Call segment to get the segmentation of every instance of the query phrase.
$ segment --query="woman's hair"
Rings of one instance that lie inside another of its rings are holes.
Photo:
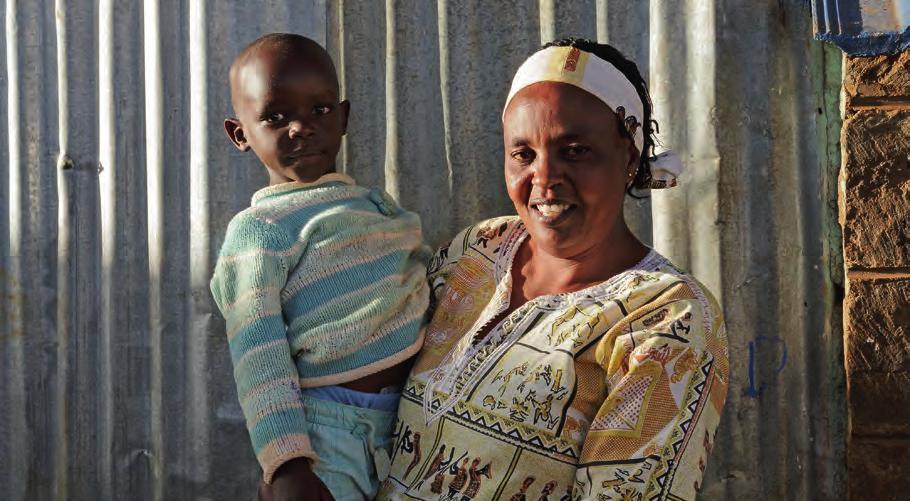
[[[650,163],[655,157],[655,135],[658,131],[658,123],[652,119],[652,104],[646,83],[640,73],[636,64],[611,45],[598,43],[587,39],[575,38],[565,38],[544,44],[543,48],[552,47],[573,47],[592,54],[612,64],[626,77],[635,88],[641,100],[643,107],[643,116],[641,121],[643,129],[643,149],[640,153],[640,164],[633,181],[627,192],[631,197],[640,198],[632,193],[632,189],[647,189],[651,181]],[[622,119],[617,115],[620,134],[634,141],[632,137],[622,123]]]

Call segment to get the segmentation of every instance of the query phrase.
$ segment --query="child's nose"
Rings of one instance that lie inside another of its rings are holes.
[[[290,138],[304,138],[313,135],[315,131],[310,122],[298,119],[298,120],[289,121],[288,134]]]

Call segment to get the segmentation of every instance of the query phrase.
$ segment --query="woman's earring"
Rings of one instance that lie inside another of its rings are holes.
[[[635,175],[636,177],[637,171],[637,167],[635,170],[630,173],[627,179],[628,179],[626,184],[627,188],[631,188],[632,184],[633,186]]]

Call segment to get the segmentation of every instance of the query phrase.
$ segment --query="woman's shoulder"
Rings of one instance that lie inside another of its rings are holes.
[[[647,312],[653,305],[655,310],[661,305],[671,302],[682,302],[689,303],[700,312],[706,331],[716,331],[723,326],[723,315],[722,308],[710,289],[688,272],[655,251],[651,251],[626,285],[625,297],[629,311],[636,310]]]
[[[495,261],[495,257],[501,250],[504,242],[521,221],[517,216],[502,216],[481,221],[468,226],[460,231],[448,242],[438,249],[430,265],[429,270],[431,274],[459,261],[463,257],[469,254],[485,258],[491,263]]]

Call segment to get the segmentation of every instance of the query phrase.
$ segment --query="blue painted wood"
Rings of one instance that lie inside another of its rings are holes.
[[[865,56],[896,53],[910,47],[910,0],[814,0],[812,4],[816,39],[834,44],[850,56]]]

